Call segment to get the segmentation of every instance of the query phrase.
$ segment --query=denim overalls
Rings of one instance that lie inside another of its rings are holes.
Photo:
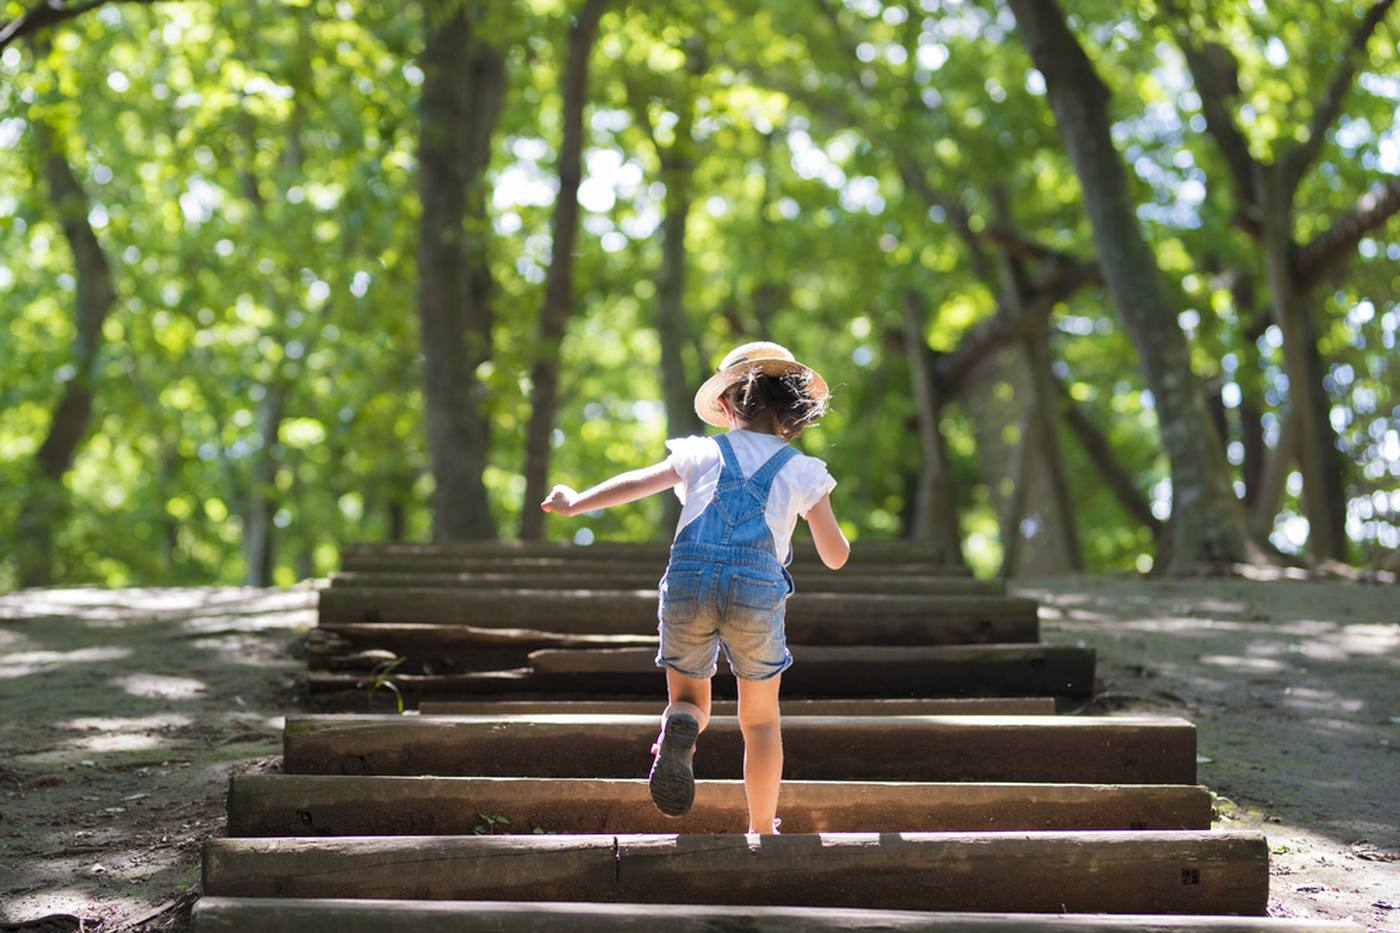
[[[791,576],[775,554],[771,531],[765,519],[765,508],[775,475],[798,451],[785,444],[750,477],[744,478],[727,436],[717,435],[723,460],[713,499],[699,515],[681,530],[671,548],[669,564],[660,584],[658,666],[670,668],[692,678],[703,679],[715,675],[719,646],[723,646],[734,676],[747,680],[764,680],[779,674],[793,663],[783,634],[785,602],[794,589]]]

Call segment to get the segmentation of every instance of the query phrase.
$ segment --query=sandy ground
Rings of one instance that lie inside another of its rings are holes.
[[[221,832],[228,775],[276,769],[282,715],[296,706],[304,633],[314,622],[314,588],[281,591],[220,588],[176,590],[46,590],[0,596],[0,913],[0,930],[185,930],[197,880],[200,841]],[[1013,591],[1041,599],[1046,640],[1087,643],[1098,649],[1102,692],[1085,713],[1156,713],[1185,716],[1200,726],[1201,780],[1220,795],[1218,827],[1258,829],[1267,833],[1273,854],[1271,912],[1278,916],[1351,918],[1375,930],[1400,930],[1400,586],[1322,581],[1265,582],[1225,579],[1160,582],[1136,578],[1057,578],[1014,581]]]

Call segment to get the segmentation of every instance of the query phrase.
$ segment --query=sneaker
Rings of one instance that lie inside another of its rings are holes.
[[[650,795],[658,810],[666,816],[677,817],[684,815],[692,807],[695,791],[692,763],[693,753],[699,730],[698,721],[686,713],[673,713],[667,719],[649,777]]]

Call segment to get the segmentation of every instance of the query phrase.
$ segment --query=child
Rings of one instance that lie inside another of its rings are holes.
[[[556,485],[540,508],[567,516],[632,501],[673,487],[684,505],[666,572],[660,583],[658,666],[666,669],[669,698],[649,780],[652,801],[668,817],[687,813],[695,797],[692,759],[697,735],[706,728],[719,648],[723,648],[738,685],[738,717],[745,744],[744,777],[751,833],[777,833],[776,811],[782,763],[778,693],[781,672],[793,663],[783,633],[785,602],[795,587],[786,567],[791,560],[790,538],[798,515],[808,521],[822,563],[834,570],[845,565],[850,548],[832,513],[828,494],[836,484],[821,460],[799,454],[788,442],[824,413],[829,392],[823,379],[776,343],[755,342],[733,349],[695,395],[695,411],[707,423],[730,430],[713,438],[693,436],[668,440],[669,458],[650,467],[620,474],[584,492]]]

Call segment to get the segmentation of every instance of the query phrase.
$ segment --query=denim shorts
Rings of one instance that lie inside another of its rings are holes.
[[[711,678],[717,671],[719,648],[723,648],[734,676],[744,680],[767,680],[786,670],[794,661],[786,645],[784,621],[786,601],[792,590],[791,579],[784,569],[772,570],[761,566],[693,561],[672,561],[660,583],[659,626],[660,645],[655,664],[695,679]]]

